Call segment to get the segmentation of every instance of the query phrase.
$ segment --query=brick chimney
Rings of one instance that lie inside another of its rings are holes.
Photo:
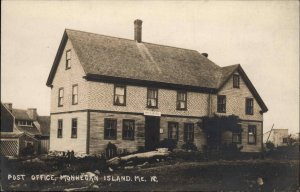
[[[27,111],[28,116],[35,121],[37,120],[37,109],[35,108],[28,108]]]
[[[141,43],[142,39],[142,20],[136,19],[134,22],[134,40],[138,42],[139,43]]]
[[[11,112],[12,112],[12,103],[4,103],[5,107]]]

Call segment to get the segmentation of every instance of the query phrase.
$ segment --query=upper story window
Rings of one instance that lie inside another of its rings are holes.
[[[72,121],[72,127],[71,134],[71,138],[77,138],[77,129],[78,123],[77,122],[77,118],[73,118]]]
[[[62,138],[63,136],[63,120],[61,119],[59,119],[58,122],[57,137],[58,138]]]
[[[63,106],[64,92],[64,88],[59,88],[59,89],[58,93],[59,91],[58,98],[58,107],[59,107]]]
[[[187,108],[187,92],[183,91],[177,91],[177,110],[186,110]]]
[[[256,127],[255,125],[249,125],[248,128],[248,144],[256,144],[256,136],[257,132]]]
[[[158,108],[158,89],[152,88],[148,88],[147,91],[147,107],[152,108]]]
[[[249,115],[253,115],[253,98],[246,98],[246,105],[245,103],[246,107],[246,114]]]
[[[218,95],[217,100],[217,112],[220,113],[226,113],[226,96],[224,95]]]
[[[67,50],[66,53],[66,70],[71,68],[71,50]]]
[[[74,105],[78,104],[78,85],[76,84],[77,85],[73,85],[72,88],[72,104]]]
[[[17,121],[19,123],[16,123],[20,126],[32,126],[32,121],[21,120]]]
[[[184,126],[184,141],[187,142],[193,142],[194,140],[194,124],[192,123],[185,123]]]
[[[104,139],[111,139],[115,140],[117,137],[117,120],[115,119],[104,119]]]
[[[125,106],[126,104],[126,86],[122,85],[115,85],[114,88],[114,105]]]
[[[176,122],[168,122],[168,139],[172,139],[177,141],[178,139],[178,123]]]
[[[135,121],[133,120],[123,120],[123,139],[126,140],[134,140],[134,135],[135,125]]]
[[[234,74],[233,77],[233,88],[239,88],[240,86],[240,76],[236,74]]]

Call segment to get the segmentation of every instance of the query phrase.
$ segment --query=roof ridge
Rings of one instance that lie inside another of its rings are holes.
[[[112,36],[108,35],[100,34],[97,33],[84,31],[80,30],[68,29],[67,28],[64,30],[75,31],[85,33],[93,34],[94,35],[98,35],[106,37],[114,38],[130,41],[134,41],[135,43],[135,40],[131,39],[129,39],[121,37]],[[173,48],[185,50],[194,51],[199,53],[200,54],[197,50],[193,49],[184,48],[178,47],[167,45],[160,44],[156,43],[146,42],[142,41],[141,43],[145,44],[149,44],[161,46]]]

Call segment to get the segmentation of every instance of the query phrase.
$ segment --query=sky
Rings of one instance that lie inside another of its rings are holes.
[[[1,1],[1,102],[12,102],[14,108],[37,108],[39,115],[50,115],[50,88],[45,85],[65,28],[86,31],[106,35],[133,39],[133,20],[138,19],[143,20],[143,41],[148,42],[196,50],[201,53],[206,52],[210,60],[221,66],[240,64],[245,71],[269,109],[264,115],[264,132],[269,131],[274,123],[274,128],[288,128],[290,133],[299,133],[299,1],[150,1],[35,1]]]

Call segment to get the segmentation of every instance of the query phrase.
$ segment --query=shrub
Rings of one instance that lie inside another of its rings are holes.
[[[275,145],[270,141],[266,142],[266,148],[271,151],[273,151],[275,149]]]
[[[159,142],[158,147],[161,148],[167,148],[171,151],[177,147],[177,142],[175,140],[171,139],[166,139],[165,137],[165,139]]]
[[[188,151],[189,150],[193,151],[197,151],[197,148],[194,143],[190,142],[186,142],[186,143],[182,145],[182,149],[184,149]]]

